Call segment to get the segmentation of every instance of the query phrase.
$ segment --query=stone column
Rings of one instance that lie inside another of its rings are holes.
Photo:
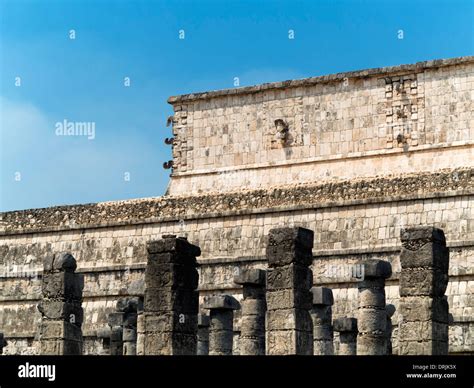
[[[138,307],[137,314],[137,346],[136,344],[137,355],[144,355],[145,333],[144,320],[144,316],[143,299],[142,297]]]
[[[122,333],[123,349],[123,355],[137,355],[136,345],[137,347],[137,317],[138,305],[140,302],[137,297],[127,297],[118,300],[116,307],[118,311],[123,313]]]
[[[353,318],[347,318],[345,317],[334,320],[333,326],[335,331],[339,332],[339,355],[357,355],[357,319]]]
[[[83,341],[81,327],[83,319],[82,299],[83,281],[83,276],[75,273],[77,266],[76,261],[72,255],[67,252],[45,256],[42,280],[42,299],[38,305],[38,309],[42,316],[39,339],[40,339],[40,351],[42,355],[82,355],[82,345]]]
[[[7,345],[7,341],[5,340],[4,335],[1,331],[0,334],[0,355],[3,354],[3,348]]]
[[[107,324],[107,326],[100,328],[96,330],[96,336],[101,342],[102,348],[98,352],[99,355],[110,355],[110,346],[111,334],[111,329]]]
[[[313,287],[311,290],[313,297],[313,307],[311,311],[311,315],[313,323],[313,333],[314,355],[334,355],[332,319],[332,306],[334,302],[332,290],[330,288],[322,287]]]
[[[240,307],[236,299],[229,295],[216,295],[214,296],[209,296],[205,298],[203,308],[210,310],[209,343],[209,355],[232,355],[233,343],[233,311]]]
[[[144,351],[146,355],[195,355],[197,350],[197,318],[199,303],[199,295],[196,290],[198,286],[198,277],[196,256],[200,256],[200,248],[189,243],[186,238],[169,235],[164,235],[162,240],[152,241],[147,244],[148,259],[145,276],[144,323],[145,336]]]
[[[394,314],[396,310],[394,305],[390,304],[386,305],[386,317],[387,321],[386,332],[386,350],[387,348],[386,354],[388,355],[392,355],[392,332],[393,330],[392,319],[391,319]]]
[[[265,320],[266,306],[265,293],[266,271],[259,269],[249,269],[241,271],[238,275],[234,277],[234,283],[239,284],[243,286],[243,299],[241,303],[241,331],[239,341],[240,355],[265,355]]]
[[[123,355],[123,330],[124,312],[111,312],[108,317],[108,324],[110,327],[110,355],[116,356],[117,355]]]
[[[401,230],[402,247],[400,257],[401,270],[400,277],[400,314],[401,318],[399,332],[399,355],[442,355],[448,353],[448,302],[444,296],[448,283],[449,251],[447,247],[444,232],[440,229],[432,227],[418,227]]]
[[[358,315],[357,324],[358,328],[357,347],[357,355],[386,355],[386,328],[387,320],[385,296],[385,279],[391,276],[392,271],[390,263],[382,260],[369,260],[361,264],[363,271],[363,280],[358,283]]]
[[[309,267],[312,263],[313,231],[299,227],[293,228],[280,228],[270,230],[268,245],[266,251],[269,269],[267,273],[267,291],[266,298],[267,302],[266,325],[266,354],[271,355],[313,355],[313,327],[310,312],[312,305],[312,296],[310,290],[312,286],[312,272]]]
[[[197,355],[209,355],[209,332],[210,320],[208,315],[200,314],[198,316],[198,320],[197,351]]]

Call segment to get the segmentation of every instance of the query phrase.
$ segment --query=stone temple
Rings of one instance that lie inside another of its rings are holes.
[[[459,57],[238,88],[169,97],[174,113],[169,119],[174,138],[165,140],[173,149],[173,160],[165,163],[172,173],[166,194],[162,197],[4,212],[0,220],[0,353],[7,354],[424,354],[474,354],[474,57]]]

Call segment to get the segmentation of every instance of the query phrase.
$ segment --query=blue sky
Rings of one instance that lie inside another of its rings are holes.
[[[315,1],[50,1],[0,0],[1,33],[0,38],[0,142],[0,211],[164,195],[169,178],[169,170],[164,170],[161,164],[171,158],[170,147],[162,142],[170,133],[165,120],[173,111],[166,101],[169,95],[233,87],[235,77],[239,78],[241,86],[374,67],[386,66],[432,59],[471,55],[474,51],[474,0],[413,1]],[[56,136],[55,123],[64,121],[95,122],[95,138],[91,141],[85,136]],[[130,77],[130,87],[124,86],[124,77]],[[294,30],[294,39],[288,39],[289,29]],[[75,30],[75,39],[70,39],[70,30]],[[184,30],[184,39],[179,39],[179,30]],[[403,30],[403,39],[399,39],[399,30]]]

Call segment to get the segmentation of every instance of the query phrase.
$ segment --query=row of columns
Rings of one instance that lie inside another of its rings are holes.
[[[257,269],[245,270],[237,274],[234,281],[242,286],[243,298],[241,306],[231,295],[216,295],[205,298],[203,308],[209,310],[209,317],[198,315],[199,305],[197,261],[201,249],[182,238],[170,235],[147,244],[148,260],[145,275],[145,292],[143,306],[138,298],[125,298],[118,301],[116,312],[110,314],[108,333],[110,340],[110,354],[139,354],[162,355],[208,354],[225,355],[232,354],[234,310],[242,308],[240,354],[262,355],[303,354],[334,354],[333,331],[339,332],[339,354],[390,354],[391,317],[394,312],[393,306],[387,308],[385,300],[385,279],[391,276],[391,264],[381,260],[371,260],[363,263],[364,280],[358,283],[358,320],[349,317],[336,319],[331,326],[333,298],[331,289],[312,286],[313,275],[309,267],[312,263],[313,231],[302,228],[279,228],[270,231],[266,253],[269,269],[265,271]],[[401,235],[402,240],[400,284],[400,354],[447,354],[448,304],[444,295],[448,279],[449,253],[442,230],[430,227],[404,230]],[[75,273],[77,265],[74,258],[68,252],[45,257],[42,284],[43,298],[37,307],[42,315],[39,340],[42,354],[82,354],[82,336],[81,327],[83,319],[82,300],[83,276]]]

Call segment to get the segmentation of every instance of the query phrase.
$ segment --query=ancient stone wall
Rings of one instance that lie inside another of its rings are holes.
[[[392,174],[397,171],[413,172],[429,170],[432,162],[439,168],[462,166],[466,155],[472,154],[469,148],[474,139],[472,94],[474,77],[474,61],[472,56],[447,60],[422,62],[417,64],[336,74],[327,76],[234,89],[172,97],[168,100],[175,109],[174,120],[173,171],[169,194],[177,194],[265,187],[291,182],[308,182]],[[410,161],[415,156],[417,163]]]
[[[449,282],[446,292],[451,318],[449,329],[449,350],[453,353],[474,352],[474,159],[472,106],[474,86],[471,57],[418,65],[323,77],[309,81],[299,81],[219,95],[171,98],[177,113],[180,106],[193,104],[192,115],[175,114],[174,132],[184,128],[185,138],[193,142],[211,127],[210,143],[186,151],[187,163],[184,167],[183,137],[175,139],[175,166],[169,192],[194,194],[0,213],[0,329],[8,343],[3,353],[37,353],[40,314],[35,307],[41,297],[42,258],[51,253],[70,252],[77,260],[77,272],[84,274],[83,309],[84,354],[104,354],[103,343],[96,333],[107,326],[107,317],[121,297],[144,295],[144,271],[147,260],[146,243],[167,234],[186,236],[189,242],[201,248],[199,275],[200,305],[205,296],[220,291],[242,300],[241,288],[233,282],[236,267],[268,269],[265,257],[266,238],[273,227],[299,226],[314,230],[313,266],[313,284],[333,288],[333,319],[357,315],[357,284],[346,269],[362,260],[381,259],[391,263],[393,273],[385,288],[387,302],[397,308],[393,318],[393,353],[397,352],[401,228],[430,225],[443,229],[450,249]],[[394,94],[400,74],[415,74],[403,88],[400,101],[407,99],[411,115],[395,119],[412,125],[408,145],[390,143],[387,136],[375,131],[383,117],[387,125],[389,107],[398,116]],[[244,131],[248,122],[252,127],[255,117],[262,119],[261,136],[252,131],[251,139],[260,139],[253,153],[264,165],[257,180],[246,181],[242,175],[233,175],[231,165],[250,175],[251,162],[234,158],[247,141]],[[297,128],[300,133],[290,147],[277,148],[267,133],[278,118],[287,121],[290,133]],[[228,129],[235,132],[228,158],[215,158],[212,169],[207,158],[198,155],[202,149],[219,149],[227,119],[232,124]],[[214,176],[222,176],[229,191],[210,193],[207,188],[221,189]],[[292,153],[287,166],[281,166],[274,154],[284,155],[288,148]],[[245,105],[230,111],[218,106],[223,100]],[[259,94],[273,95],[272,99],[249,105]],[[235,311],[234,331],[239,332],[239,313]],[[356,127],[343,130],[346,121],[352,118]],[[348,90],[339,89],[345,77],[349,79]],[[313,161],[304,152],[312,152],[319,161]],[[304,102],[282,105],[289,99]],[[415,101],[419,112],[411,112]],[[416,122],[418,140],[413,136]],[[299,89],[304,89],[303,97],[297,95]],[[247,182],[258,182],[257,189]]]

